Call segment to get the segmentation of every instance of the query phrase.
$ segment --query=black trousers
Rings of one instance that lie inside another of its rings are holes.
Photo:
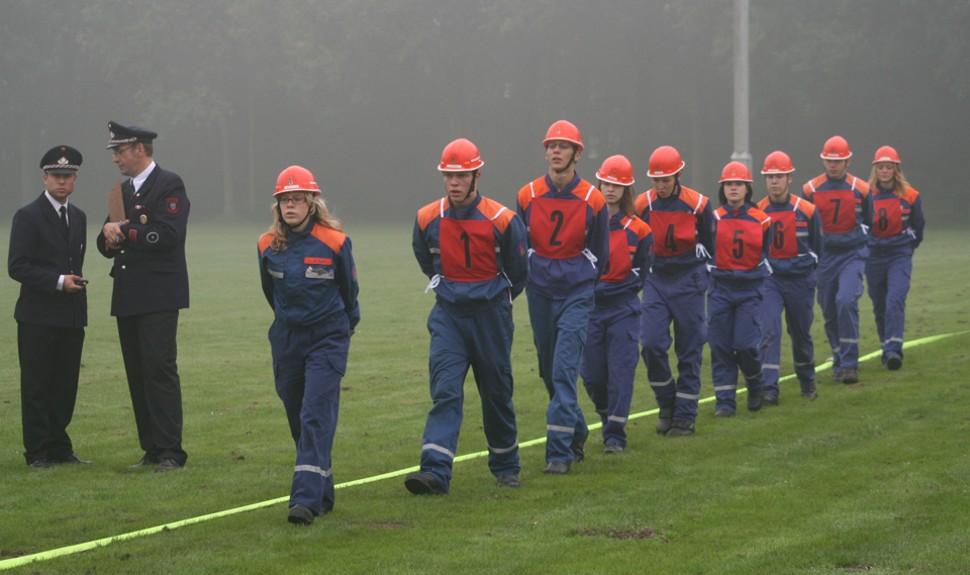
[[[171,459],[184,466],[188,456],[182,448],[182,433],[183,419],[180,381],[177,368],[177,344],[178,310],[125,317],[118,317],[117,322],[122,352],[139,440],[146,457],[153,461]]]
[[[83,344],[85,333],[84,328],[44,326],[18,322],[18,348],[21,377],[21,401],[24,454],[28,464],[42,459],[59,460],[69,457],[73,452],[72,442],[66,430],[72,419],[76,401]]]

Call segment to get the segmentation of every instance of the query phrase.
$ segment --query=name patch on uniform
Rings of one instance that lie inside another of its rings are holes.
[[[179,198],[166,198],[165,202],[165,206],[167,211],[172,214],[177,214],[179,211]]]
[[[311,265],[306,268],[305,277],[311,279],[334,279],[334,272],[328,268],[322,267],[315,267]]]
[[[327,266],[332,265],[332,259],[330,258],[308,257],[304,257],[304,263],[308,265],[325,265]]]

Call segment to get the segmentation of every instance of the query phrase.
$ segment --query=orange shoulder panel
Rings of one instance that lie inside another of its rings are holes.
[[[911,206],[915,203],[921,193],[915,189],[911,187],[907,187],[902,195],[903,199],[905,199]]]
[[[635,232],[638,238],[642,239],[652,233],[652,228],[644,221],[635,215],[630,217],[631,221],[630,222],[629,228]]]
[[[266,232],[262,234],[258,240],[258,249],[260,254],[263,254],[271,245],[274,239],[274,235],[270,232]]]
[[[418,210],[416,218],[418,225],[421,230],[425,230],[428,224],[440,215],[440,200],[428,204]]]
[[[815,205],[811,202],[803,198],[801,198],[797,203],[797,209],[802,213],[808,218],[811,219],[814,214],[816,210]],[[791,195],[789,201],[791,204],[795,204],[796,200],[795,196]]]
[[[681,186],[681,190],[680,199],[686,203],[696,212],[701,212],[706,206],[709,201],[707,197],[693,189],[687,187]]]
[[[334,253],[339,252],[345,240],[346,236],[343,232],[329,228],[316,222],[311,233],[311,235],[327,245]]]
[[[502,233],[504,233],[511,219],[516,213],[498,202],[486,197],[482,197],[482,200],[479,202],[478,209],[485,217],[492,221],[496,228]]]
[[[573,192],[574,195],[586,201],[593,208],[595,212],[599,212],[602,208],[606,206],[606,201],[599,189],[589,182],[583,179],[580,179],[580,183]],[[591,186],[594,190],[590,193]],[[588,199],[585,198],[589,195]]]
[[[847,178],[856,178],[856,181],[854,187],[865,197],[869,196],[870,189],[867,181],[861,178],[857,178],[856,177],[851,174],[847,174]]]
[[[648,203],[648,198],[649,190],[648,192],[644,192],[638,195],[634,199],[634,208],[637,215],[642,214],[647,207]]]
[[[536,197],[543,195],[548,191],[544,176],[543,176],[527,184],[520,189],[517,195],[517,200],[521,209],[525,209],[531,204],[533,188]]]

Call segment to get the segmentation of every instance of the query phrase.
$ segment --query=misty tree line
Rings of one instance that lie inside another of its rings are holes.
[[[41,191],[37,161],[49,146],[67,142],[86,154],[79,189],[93,189],[90,212],[117,174],[105,152],[108,120],[145,125],[161,133],[155,150],[160,163],[184,176],[197,214],[230,217],[264,216],[275,175],[286,165],[299,162],[314,171],[339,215],[382,220],[412,216],[416,206],[442,192],[434,168],[443,145],[458,136],[478,143],[486,162],[482,190],[509,205],[517,187],[544,171],[540,141],[550,122],[566,117],[579,126],[588,145],[579,170],[589,179],[604,157],[621,152],[631,157],[644,190],[646,157],[660,144],[677,145],[687,161],[687,184],[709,194],[732,151],[732,2],[725,0],[603,0],[463,0],[299,0],[270,3],[258,0],[157,1],[123,0],[0,0],[0,195],[7,206],[22,203]],[[848,138],[856,155],[851,172],[867,178],[872,152],[883,143],[898,147],[911,181],[928,195],[930,214],[954,197],[952,169],[965,161],[968,137],[959,119],[970,101],[970,69],[966,65],[970,2],[946,0],[821,0],[814,2],[751,1],[751,153],[756,165],[772,149],[783,148],[794,157],[800,181],[822,171],[818,155],[823,140],[837,132]]]

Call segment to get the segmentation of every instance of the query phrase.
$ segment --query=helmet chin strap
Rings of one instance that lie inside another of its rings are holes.
[[[296,224],[292,225],[286,222],[284,218],[283,219],[282,208],[277,204],[277,208],[280,213],[280,218],[287,226],[290,230],[294,230],[300,228],[307,221],[311,214],[311,210],[308,205],[307,213],[301,221]],[[310,202],[314,201],[311,198]]]
[[[562,169],[557,169],[553,168],[557,174],[561,174],[565,172],[571,168],[575,163],[576,151],[574,150],[570,157],[570,158],[566,165],[561,168]]]
[[[472,180],[470,185],[464,196],[460,202],[461,204],[465,204],[465,203],[471,195],[472,193],[476,191],[477,177],[478,171],[476,170],[471,173],[473,173]]]

